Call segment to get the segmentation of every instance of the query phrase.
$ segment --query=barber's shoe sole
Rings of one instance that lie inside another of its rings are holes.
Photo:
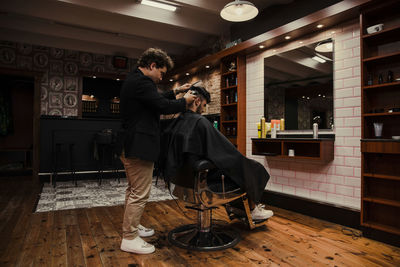
[[[124,239],[122,240],[120,249],[123,251],[138,254],[150,254],[154,252],[155,252],[155,247],[152,245],[146,242],[139,237],[138,237],[133,240],[128,240]]]

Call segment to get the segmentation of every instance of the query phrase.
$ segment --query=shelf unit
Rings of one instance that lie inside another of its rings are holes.
[[[400,235],[400,167],[400,141],[391,138],[400,135],[400,82],[394,80],[400,77],[400,18],[397,11],[400,7],[400,1],[375,1],[362,10],[360,16],[361,56],[362,116],[362,129],[361,150],[362,154],[361,189],[361,225],[370,228],[393,234]],[[380,23],[384,23],[384,29],[379,32],[368,34],[366,28]],[[381,138],[375,137],[374,123],[383,123],[383,129]]]
[[[81,105],[82,117],[87,118],[119,118],[119,98],[120,90],[123,81],[119,78],[105,78],[99,77],[95,78],[91,77],[83,77],[82,94],[82,103]]]
[[[284,159],[308,160],[313,160],[323,162],[328,162],[333,160],[334,156],[334,139],[328,139],[319,138],[321,139],[301,138],[252,138],[252,154],[265,156],[278,157]],[[295,152],[295,156],[289,156],[288,153],[289,149],[293,149]]]
[[[244,156],[246,152],[246,75],[246,65],[244,56],[232,55],[221,60],[220,68],[221,78],[220,94],[221,96],[221,118],[220,116],[221,122],[220,129],[223,135],[225,135],[238,149]]]

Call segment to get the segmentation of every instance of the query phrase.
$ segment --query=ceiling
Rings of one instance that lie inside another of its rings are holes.
[[[220,10],[232,0],[173,0],[169,1],[178,6],[177,11],[173,12],[143,5],[137,0],[37,0],[33,1],[18,0],[0,2],[0,39],[11,41],[98,53],[109,55],[121,55],[136,58],[148,47],[158,47],[163,49],[176,59],[189,56],[193,56],[206,46],[214,53],[229,41],[229,30],[231,23],[223,20],[219,14]],[[260,12],[269,6],[289,3],[294,0],[250,0],[256,5]]]

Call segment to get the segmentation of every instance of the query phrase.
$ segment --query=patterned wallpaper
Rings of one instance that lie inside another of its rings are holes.
[[[43,73],[41,84],[41,115],[60,116],[78,116],[78,98],[81,94],[82,78],[79,72],[87,72],[126,75],[134,66],[137,59],[128,59],[127,69],[115,69],[112,63],[113,56],[71,50],[67,50],[58,48],[6,41],[0,41],[0,67],[39,72]]]

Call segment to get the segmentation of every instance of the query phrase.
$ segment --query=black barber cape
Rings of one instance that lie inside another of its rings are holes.
[[[160,166],[166,178],[171,178],[175,176],[177,171],[183,163],[185,157],[189,154],[193,154],[202,158],[210,160],[213,164],[236,183],[243,191],[247,192],[249,198],[255,202],[259,202],[265,187],[270,177],[264,166],[256,161],[247,158],[240,153],[230,141],[217,130],[213,126],[206,118],[199,114],[190,111],[186,111],[173,121],[171,123],[164,132],[162,136],[162,155],[160,161]]]

